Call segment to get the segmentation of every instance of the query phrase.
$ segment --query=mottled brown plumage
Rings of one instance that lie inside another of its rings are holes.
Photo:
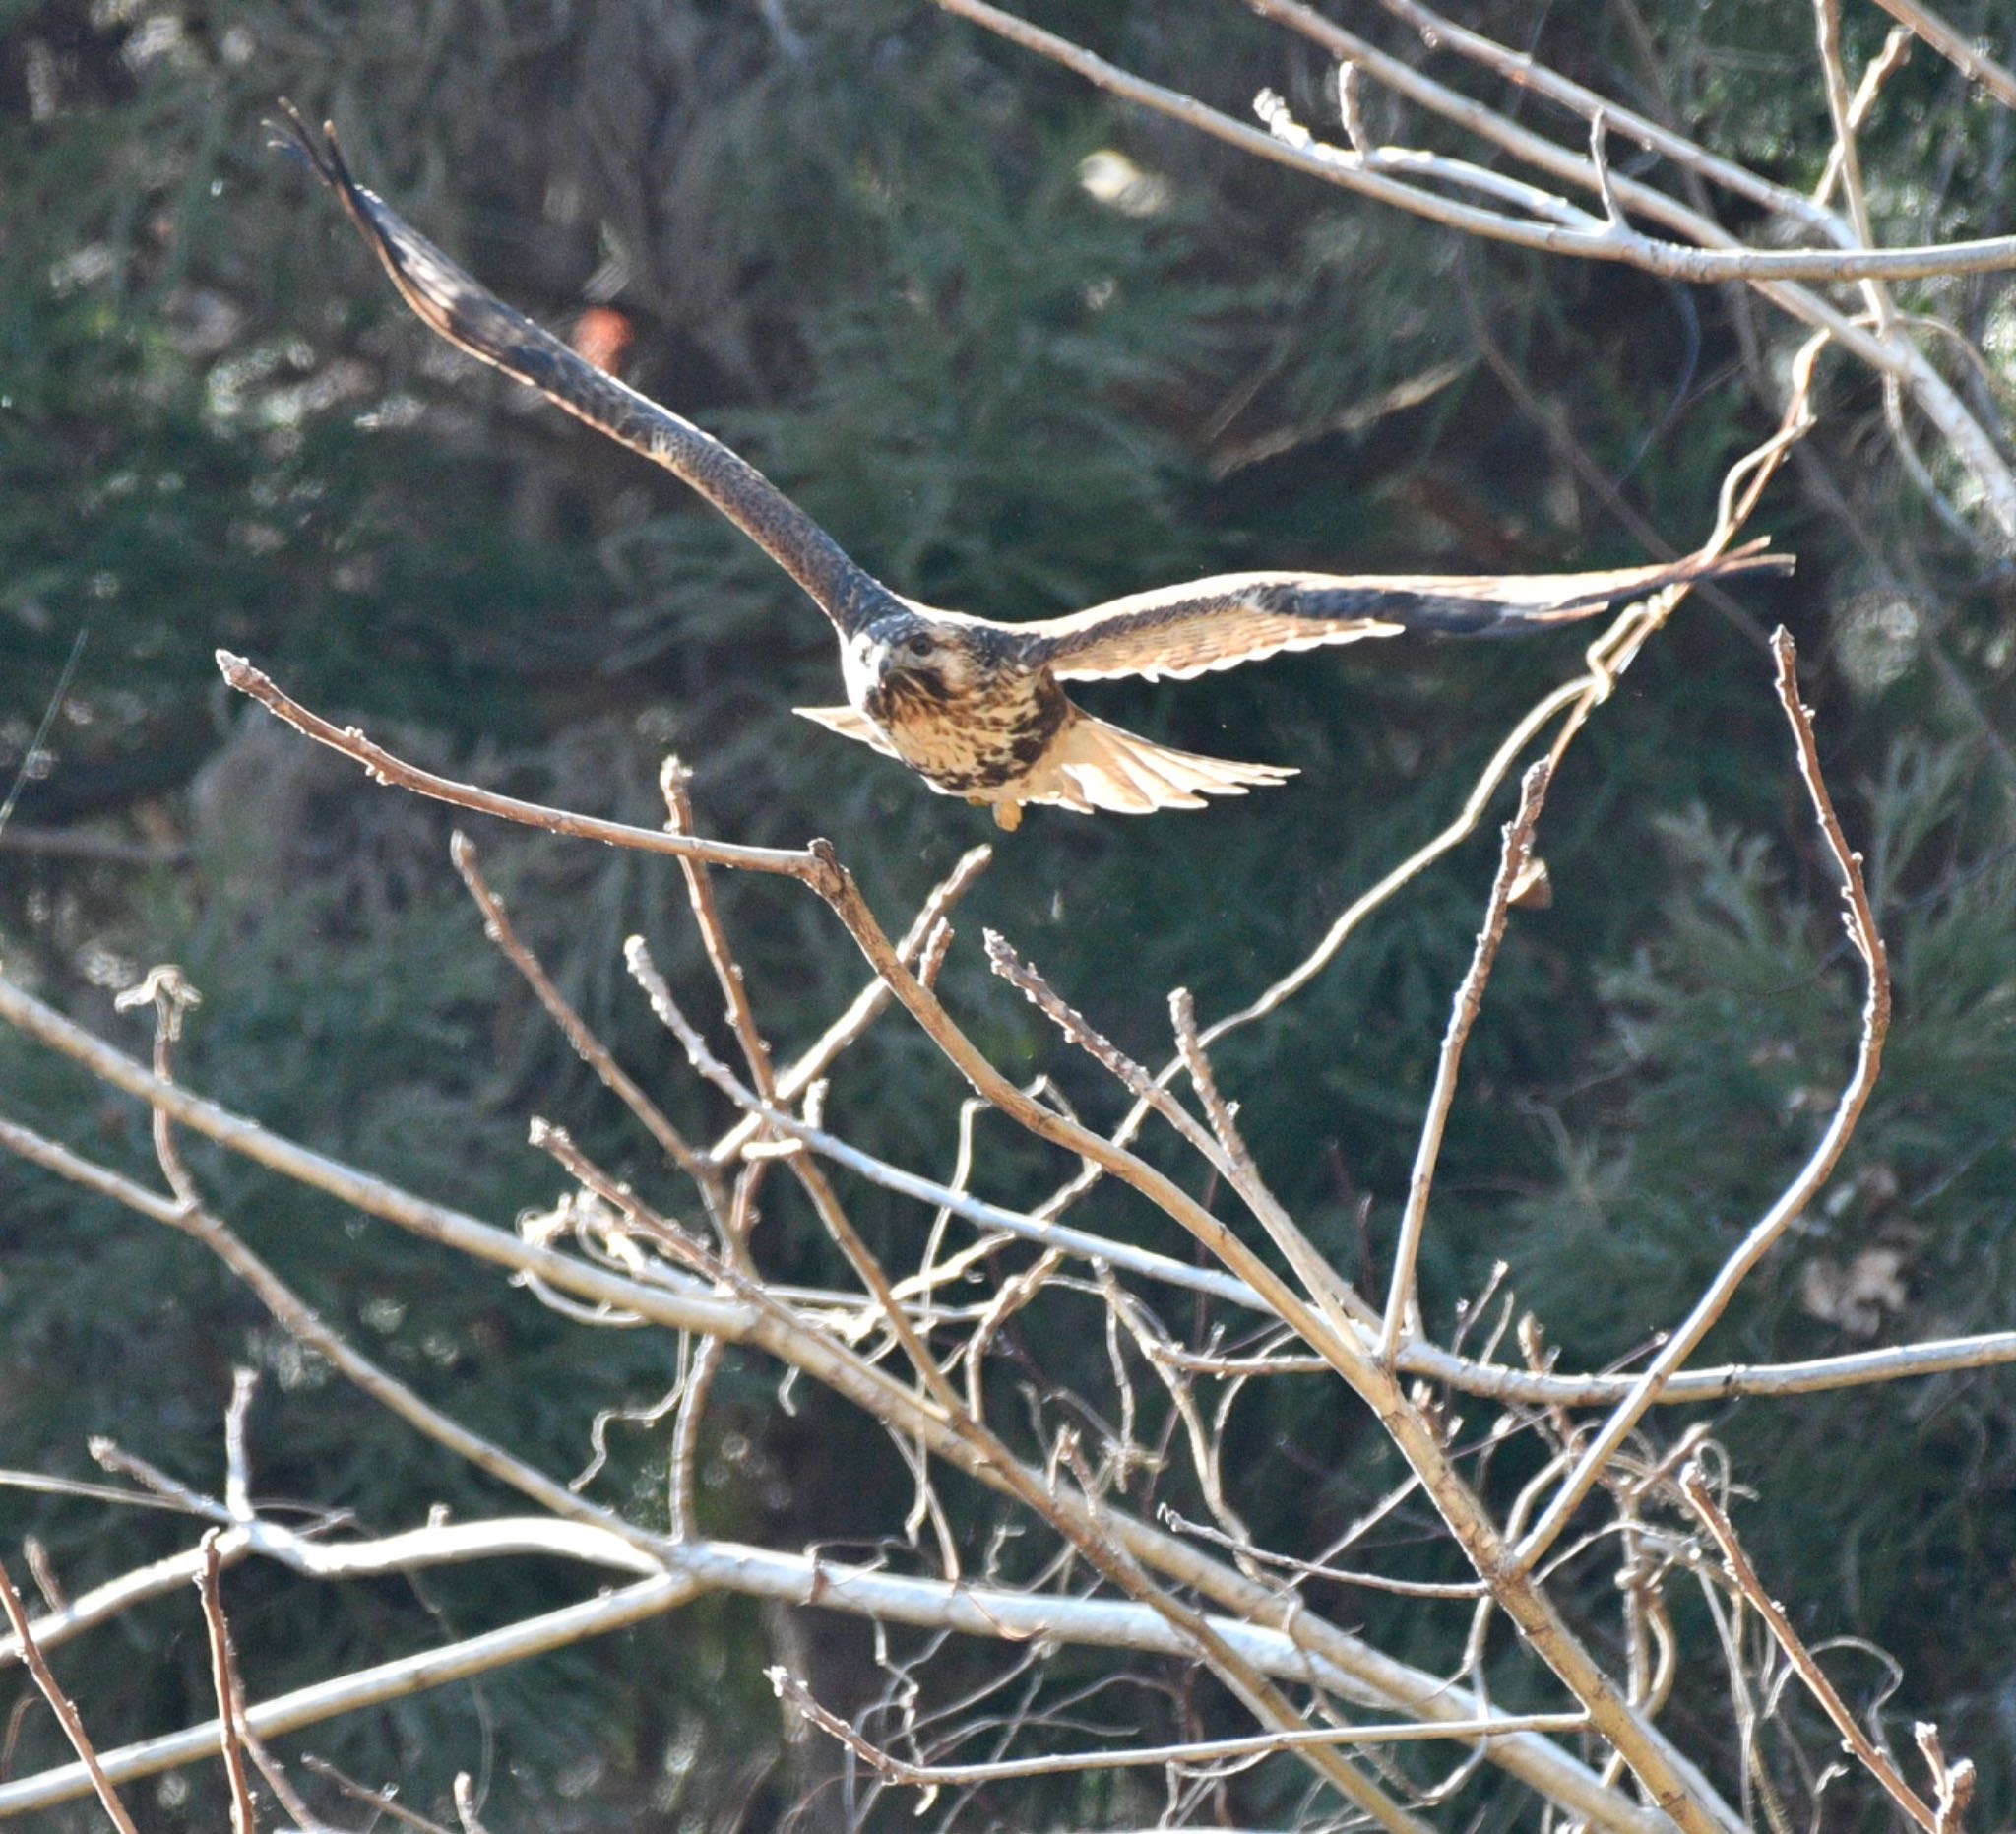
[[[1594,573],[1531,576],[1334,576],[1289,572],[1229,575],[1132,596],[1060,617],[1016,626],[924,605],[892,592],[855,564],[830,536],[758,471],[711,435],[602,371],[488,292],[349,175],[331,128],[318,139],[288,104],[279,140],[337,194],[414,313],[449,342],[537,389],[560,407],[682,477],[776,559],[827,614],[840,637],[848,706],[796,710],[830,728],[905,761],[939,791],[990,804],[1002,827],[1015,828],[1026,802],[1129,812],[1201,805],[1206,794],[1236,794],[1293,774],[1286,767],[1232,762],[1170,749],[1098,720],[1067,698],[1060,682],[1128,675],[1186,678],[1282,652],[1421,631],[1468,635],[1514,632],[1586,617],[1670,585],[1740,571],[1790,569],[1791,559],[1754,551]]]

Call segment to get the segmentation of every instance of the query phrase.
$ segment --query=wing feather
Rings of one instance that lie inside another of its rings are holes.
[[[1670,563],[1580,573],[1521,576],[1336,576],[1284,572],[1227,575],[1122,598],[1071,615],[1017,627],[1028,659],[1066,680],[1130,676],[1189,678],[1276,654],[1419,631],[1469,635],[1507,633],[1585,618],[1670,585],[1741,571],[1789,571],[1791,558],[1761,553],[1755,544],[1725,556],[1692,555]]]
[[[794,708],[793,712],[838,733],[865,744],[887,756],[896,757],[900,755],[878,727],[862,713],[850,706]]]

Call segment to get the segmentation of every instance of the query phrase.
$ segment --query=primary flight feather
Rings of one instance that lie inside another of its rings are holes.
[[[788,571],[835,625],[849,704],[796,712],[907,763],[935,790],[990,805],[1002,828],[1015,828],[1025,803],[1144,813],[1283,781],[1292,770],[1176,751],[1094,718],[1066,696],[1060,682],[1125,676],[1189,678],[1278,653],[1420,631],[1465,635],[1514,632],[1587,617],[1672,584],[1751,570],[1789,571],[1792,559],[1754,550],[1592,573],[1522,576],[1335,576],[1288,571],[1227,575],[1126,597],[1061,617],[1014,625],[922,604],[882,586],[772,481],[715,437],[612,377],[486,290],[350,174],[329,124],[318,138],[285,102],[281,143],[338,196],[411,309],[443,338],[539,391],[561,408],[670,471],[707,498]]]

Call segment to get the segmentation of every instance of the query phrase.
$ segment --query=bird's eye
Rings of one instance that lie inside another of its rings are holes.
[[[912,657],[920,659],[931,655],[935,646],[933,639],[927,634],[920,632],[908,638],[904,646],[906,653]]]

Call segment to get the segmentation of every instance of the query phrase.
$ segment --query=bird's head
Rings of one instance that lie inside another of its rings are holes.
[[[850,690],[883,687],[914,690],[935,699],[950,700],[975,690],[983,671],[983,660],[964,631],[907,607],[877,619],[855,635],[848,647],[846,665]]]

